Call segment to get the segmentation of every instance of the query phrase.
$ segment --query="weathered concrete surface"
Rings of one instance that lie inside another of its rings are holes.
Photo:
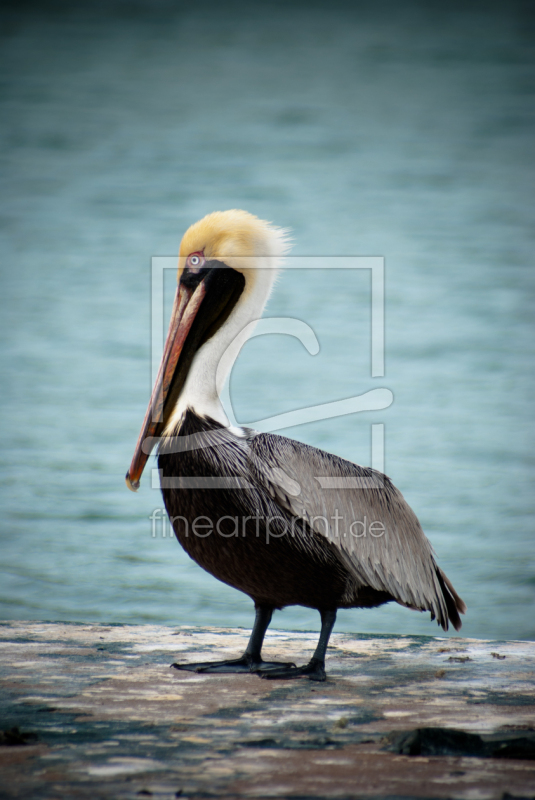
[[[267,682],[254,675],[233,676],[198,675],[169,669],[170,662],[229,657],[240,654],[247,641],[247,631],[212,628],[169,628],[158,626],[113,626],[9,622],[0,627],[2,674],[2,730],[19,727],[20,735],[38,734],[24,744],[0,747],[0,796],[12,798],[137,798],[205,797],[462,798],[477,800],[535,796],[535,761],[526,759],[401,755],[385,750],[387,734],[429,726],[460,729],[467,732],[529,737],[535,729],[534,642],[491,642],[454,638],[334,635],[328,653],[328,681],[322,685],[308,680]],[[316,634],[270,632],[266,638],[265,656],[304,663],[315,646]]]

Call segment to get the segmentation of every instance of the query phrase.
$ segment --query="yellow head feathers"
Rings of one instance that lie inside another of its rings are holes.
[[[186,232],[181,242],[179,254],[179,275],[184,267],[187,256],[192,253],[203,252],[206,260],[218,260],[239,271],[253,267],[276,267],[279,259],[289,250],[288,231],[277,227],[243,210],[233,210],[213,212],[191,226]]]

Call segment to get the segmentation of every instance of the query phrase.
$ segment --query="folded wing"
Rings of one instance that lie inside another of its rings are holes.
[[[459,613],[465,613],[466,607],[448,579],[436,564],[431,546],[415,514],[389,478],[374,470],[360,466],[305,444],[274,434],[259,434],[251,438],[249,455],[251,472],[283,509],[306,522],[315,532],[327,538],[339,551],[355,580],[355,585],[390,593],[398,603],[419,610],[428,610],[445,631],[450,620],[457,631],[462,627]]]

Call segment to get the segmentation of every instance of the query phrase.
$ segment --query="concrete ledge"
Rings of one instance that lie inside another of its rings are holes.
[[[328,654],[328,681],[322,685],[308,680],[269,682],[254,676],[197,675],[169,669],[170,662],[231,657],[243,652],[249,632],[231,629],[8,622],[0,626],[3,738],[0,746],[1,798],[127,798],[218,797],[455,798],[500,800],[506,796],[525,798],[535,796],[535,763],[531,746],[535,729],[534,642],[493,642],[455,638],[333,634]],[[263,656],[305,663],[315,647],[317,634],[269,631]],[[474,736],[418,732],[422,728],[455,729]],[[507,754],[514,757],[475,757],[473,753]]]

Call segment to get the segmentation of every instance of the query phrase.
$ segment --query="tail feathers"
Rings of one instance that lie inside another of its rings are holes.
[[[458,595],[444,572],[437,566],[437,576],[443,595],[445,601],[449,619],[457,632],[463,627],[458,613],[464,614],[467,610],[464,602]],[[444,630],[448,630],[448,619],[440,622]]]

